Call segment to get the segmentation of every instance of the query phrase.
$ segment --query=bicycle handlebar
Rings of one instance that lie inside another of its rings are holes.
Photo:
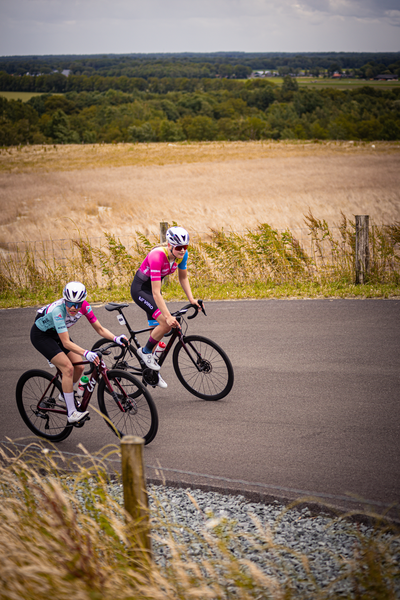
[[[102,359],[103,353],[104,353],[116,343],[112,342],[106,346],[103,347],[101,351],[99,349],[95,352],[99,358],[100,362]],[[92,362],[91,361],[89,369],[82,374],[86,375],[90,375],[93,371],[96,365]],[[127,344],[123,344],[125,345],[129,345],[128,342]]]
[[[198,306],[190,303],[186,305],[177,311],[171,314],[175,317],[185,314],[188,310],[193,309],[194,311],[191,315],[187,316],[188,320],[194,318],[198,315],[199,311],[199,310]],[[198,302],[205,316],[207,316],[205,311],[204,304],[203,300],[198,299]]]

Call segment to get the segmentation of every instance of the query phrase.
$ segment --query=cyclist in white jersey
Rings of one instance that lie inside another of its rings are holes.
[[[86,317],[99,336],[116,342],[121,345],[128,341],[125,335],[116,336],[100,324],[86,300],[87,293],[84,285],[79,282],[70,282],[64,287],[63,298],[43,307],[37,311],[35,322],[31,330],[31,342],[38,351],[46,357],[50,364],[54,365],[62,372],[62,382],[63,398],[66,404],[68,415],[68,422],[72,424],[81,421],[89,412],[80,412],[75,409],[73,386],[77,384],[84,370],[84,365],[75,366],[71,363],[82,362],[82,357],[98,365],[99,359],[96,353],[84,349],[70,339],[68,331],[82,316]]]

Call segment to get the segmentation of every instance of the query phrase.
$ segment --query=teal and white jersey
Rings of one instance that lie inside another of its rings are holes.
[[[60,299],[36,311],[38,316],[35,322],[36,326],[43,332],[51,330],[55,330],[58,334],[65,332],[79,320],[83,315],[88,319],[90,323],[94,323],[97,319],[94,314],[91,307],[86,300],[84,302],[76,315],[72,316],[67,313],[64,300]]]

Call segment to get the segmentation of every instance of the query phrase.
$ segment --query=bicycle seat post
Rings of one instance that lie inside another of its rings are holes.
[[[133,331],[124,313],[123,312],[122,308],[119,308],[118,311],[121,316],[122,316],[125,321],[126,326],[129,332],[131,337],[132,337],[134,332]]]

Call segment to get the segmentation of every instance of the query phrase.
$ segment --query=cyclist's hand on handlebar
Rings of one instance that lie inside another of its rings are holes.
[[[194,302],[194,303],[199,309],[205,313],[204,307],[204,303],[202,299],[201,301],[200,299]]]
[[[167,319],[166,317],[166,322],[169,327],[177,328],[181,328],[180,327],[179,323],[176,318],[171,315]]]
[[[206,314],[203,300],[199,299],[198,301],[194,300],[191,304],[197,308],[197,310],[198,310],[202,311],[205,316]]]
[[[206,313],[204,305],[204,301],[200,299],[197,302],[198,305],[202,311],[205,316],[207,316]]]
[[[129,343],[127,337],[124,335],[120,335],[122,336],[115,336],[114,338],[114,342],[122,346],[128,346]]]
[[[89,361],[95,364],[96,365],[98,365],[100,361],[98,356],[96,352],[89,351],[85,351],[84,353],[84,357]]]

